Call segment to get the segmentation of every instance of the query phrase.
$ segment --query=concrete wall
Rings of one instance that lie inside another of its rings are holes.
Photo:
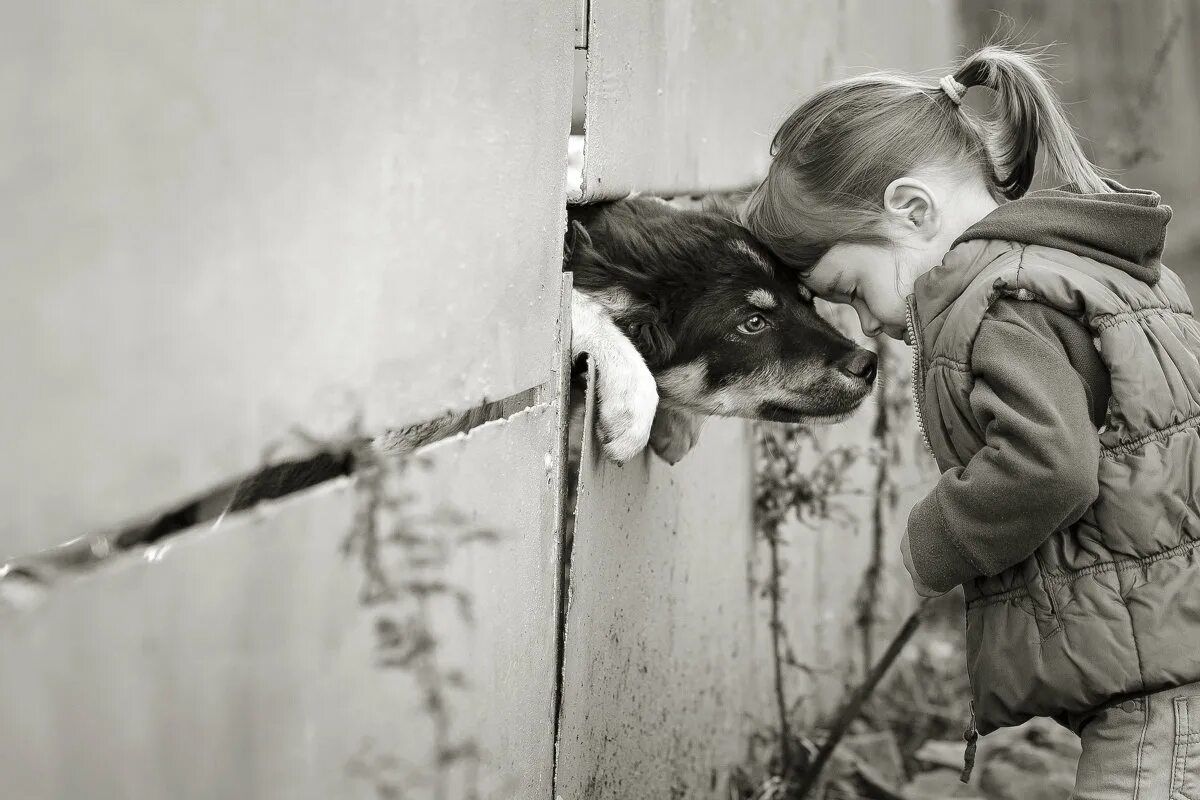
[[[374,798],[394,787],[427,797],[549,797],[552,778],[558,504],[550,498],[559,449],[555,407],[544,404],[433,447],[405,471],[389,470],[379,485],[342,480],[224,522],[214,529],[190,531],[145,552],[115,557],[81,578],[56,585],[33,607],[0,610],[5,647],[0,652],[0,702],[9,721],[0,732],[3,797],[34,798]]]
[[[502,4],[358,3],[351,10],[317,3],[222,2],[192,13],[172,6],[124,0],[115,4],[38,3],[21,7],[0,32],[0,71],[8,81],[0,124],[0,174],[11,202],[0,226],[7,284],[0,369],[10,380],[0,402],[5,447],[21,455],[0,465],[0,556],[18,554],[117,523],[256,466],[265,447],[285,442],[296,425],[318,435],[339,431],[358,413],[368,429],[403,423],[545,383],[552,369],[559,301],[564,141],[570,124],[572,9],[534,1]]]
[[[582,196],[587,199],[620,197],[631,191],[677,194],[742,188],[762,177],[769,162],[769,143],[775,129],[793,107],[825,81],[873,69],[925,70],[946,64],[954,51],[955,21],[950,4],[939,0],[903,0],[896,2],[809,0],[783,3],[761,0],[733,4],[710,0],[653,0],[641,3],[618,0],[591,0],[587,55],[585,126],[587,136]]]
[[[574,15],[570,4],[525,0],[500,4],[220,2],[194,8],[129,0],[95,5],[52,1],[14,9],[0,32],[0,182],[6,198],[0,241],[7,281],[0,337],[0,438],[8,455],[0,469],[0,561],[85,536],[97,563],[42,584],[16,572],[0,583],[0,796],[28,798],[376,798],[402,789],[406,797],[550,797],[553,765],[562,435],[561,349],[570,342],[561,271],[565,145],[570,123]],[[530,390],[533,407],[435,446],[407,465],[362,465],[355,476],[178,533],[148,548],[120,551],[109,533],[198,497],[271,461],[337,448],[351,438]]]

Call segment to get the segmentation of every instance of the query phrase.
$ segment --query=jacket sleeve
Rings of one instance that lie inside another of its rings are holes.
[[[1076,521],[1098,497],[1099,440],[1090,414],[1088,392],[1060,342],[1012,319],[984,318],[972,352],[972,369],[975,381],[970,397],[971,410],[985,432],[985,444],[966,465],[944,472],[934,490],[914,507],[907,523],[912,562],[922,582],[941,592],[977,577],[994,575],[1028,558],[1052,533]]]

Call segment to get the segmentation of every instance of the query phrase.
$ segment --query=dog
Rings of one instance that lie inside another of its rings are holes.
[[[597,433],[606,456],[617,462],[629,461],[648,445],[672,465],[694,445],[704,417],[715,415],[787,422],[830,423],[847,418],[872,391],[877,368],[875,353],[857,346],[817,313],[812,296],[794,275],[732,218],[731,209],[681,210],[655,198],[636,196],[614,202],[570,208],[563,269],[573,273],[573,355],[586,353],[595,360],[597,376]]]

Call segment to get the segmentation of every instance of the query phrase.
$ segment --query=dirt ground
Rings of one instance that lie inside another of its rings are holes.
[[[1067,800],[1071,794],[1080,750],[1077,736],[1050,720],[1035,720],[1020,727],[999,731],[979,739],[974,768],[968,782],[960,781],[966,749],[964,734],[970,720],[970,690],[966,675],[961,594],[955,591],[930,604],[919,628],[861,710],[808,797],[823,800],[943,800],[954,797],[969,800]],[[781,780],[777,762],[747,769],[736,778],[730,795],[738,800],[797,800],[800,778]],[[795,730],[793,751],[799,753],[798,776],[803,774],[826,730]]]

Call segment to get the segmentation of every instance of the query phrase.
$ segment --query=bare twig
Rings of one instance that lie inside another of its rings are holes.
[[[788,777],[797,770],[798,762],[789,721],[790,717],[785,681],[785,667],[796,659],[789,652],[782,608],[784,565],[781,555],[783,526],[790,515],[799,520],[815,517],[829,519],[833,508],[830,498],[842,490],[847,470],[859,456],[856,448],[838,447],[820,453],[812,469],[803,469],[801,462],[805,444],[818,446],[812,430],[803,426],[779,427],[759,426],[757,441],[760,461],[757,476],[755,513],[757,533],[768,545],[769,575],[762,592],[769,602],[774,692],[778,727],[778,773]]]
[[[770,619],[774,677],[774,690],[779,723],[780,773],[787,776],[792,768],[791,737],[788,722],[787,704],[783,679],[784,658],[782,652],[782,640],[785,633],[781,617],[782,591],[780,578],[782,573],[779,556],[778,525],[767,538],[770,556],[771,583],[768,589],[770,600]]]
[[[879,661],[839,711],[835,720],[811,765],[800,780],[793,793],[794,798],[804,798],[819,779],[833,752],[842,739],[865,702],[872,694],[899,654],[919,627],[922,613],[929,603],[929,599],[923,599],[916,610],[912,612]]]
[[[887,456],[887,442],[890,426],[888,397],[883,396],[878,404],[875,422],[872,434],[881,456],[876,459],[876,477],[873,495],[871,525],[872,538],[870,562],[864,572],[861,592],[859,597],[857,622],[862,638],[863,664],[871,664],[874,659],[874,624],[880,592],[879,585],[882,579],[885,530],[885,507],[889,496],[890,474],[890,460]],[[887,346],[881,343],[878,348],[878,379],[882,385],[887,366]]]

